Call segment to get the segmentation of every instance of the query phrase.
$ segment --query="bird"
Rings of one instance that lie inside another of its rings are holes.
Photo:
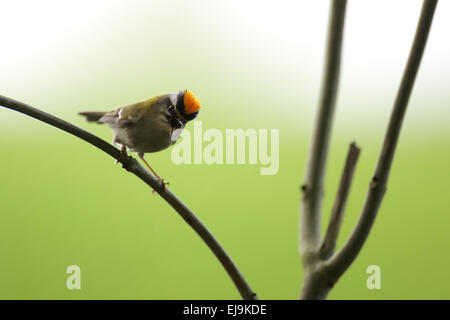
[[[168,183],[161,178],[144,158],[145,153],[151,153],[160,151],[166,149],[176,143],[187,123],[197,117],[201,106],[198,100],[191,91],[186,89],[178,92],[158,95],[144,101],[116,108],[110,111],[84,111],[77,113],[85,117],[88,122],[94,122],[108,125],[113,130],[113,136],[112,143],[120,147],[123,154],[127,154],[127,147],[131,152],[136,152],[150,170],[162,184],[163,191]]]

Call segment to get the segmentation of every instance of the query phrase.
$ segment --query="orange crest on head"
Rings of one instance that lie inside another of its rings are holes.
[[[198,100],[193,94],[191,91],[187,90],[186,91],[184,98],[184,104],[185,108],[184,110],[186,114],[191,114],[196,112],[201,108],[200,104]]]

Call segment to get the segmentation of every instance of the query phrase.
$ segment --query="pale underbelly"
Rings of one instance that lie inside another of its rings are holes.
[[[169,132],[165,131],[156,131],[156,130],[144,132],[137,132],[133,128],[125,129],[123,128],[114,132],[113,143],[124,145],[132,151],[136,152],[145,153],[157,152],[165,149],[172,145],[175,141],[171,141]]]

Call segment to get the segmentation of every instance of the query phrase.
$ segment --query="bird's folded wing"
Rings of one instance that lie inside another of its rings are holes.
[[[140,120],[141,116],[141,110],[134,105],[129,105],[131,106],[120,107],[107,113],[101,118],[100,118],[99,122],[106,123],[110,125],[120,127],[129,126],[134,124]]]

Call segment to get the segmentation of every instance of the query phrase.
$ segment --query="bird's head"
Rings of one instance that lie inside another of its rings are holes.
[[[180,115],[186,122],[190,121],[194,119],[198,116],[199,111],[201,107],[198,99],[194,96],[192,92],[188,90],[181,90],[176,96],[175,102],[174,100],[176,110]]]

